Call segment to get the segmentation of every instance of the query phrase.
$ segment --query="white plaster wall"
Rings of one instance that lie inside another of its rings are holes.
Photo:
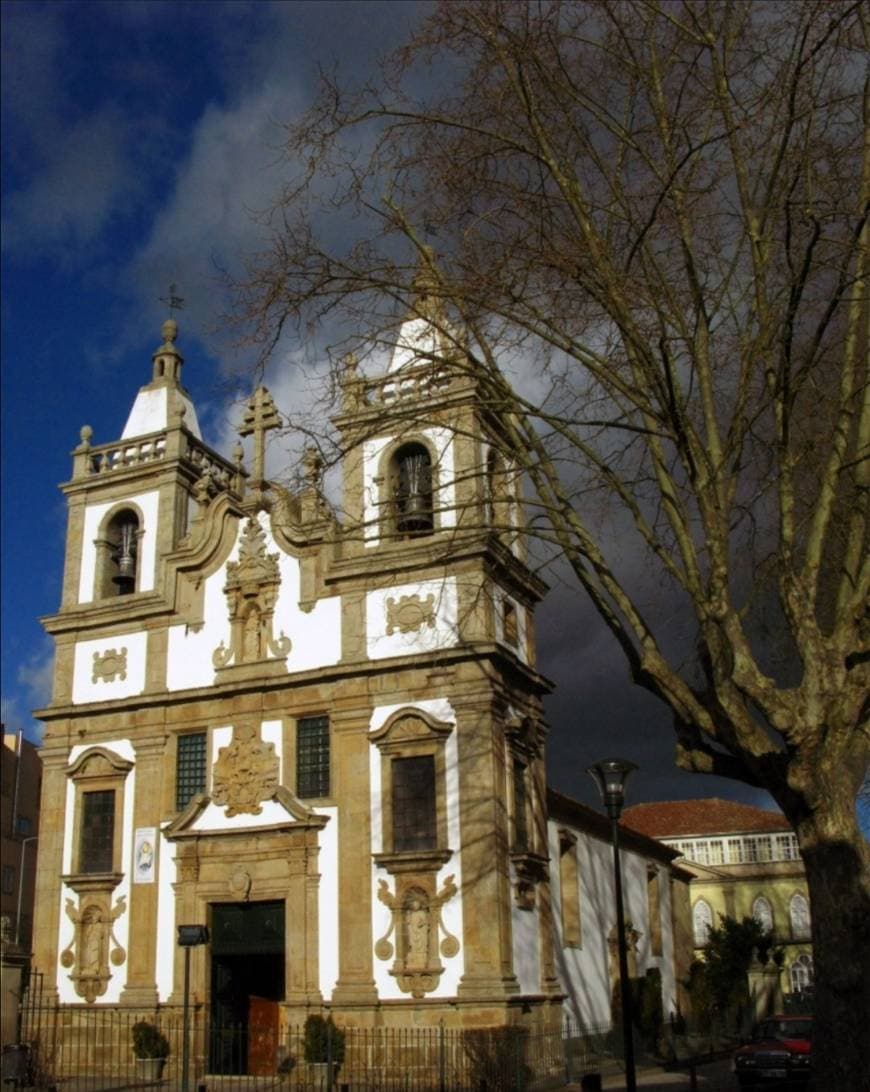
[[[464,939],[462,913],[462,878],[460,828],[458,747],[457,732],[455,727],[447,739],[445,747],[445,767],[448,842],[454,856],[439,870],[436,880],[437,890],[441,888],[448,876],[452,876],[458,892],[442,907],[442,921],[446,929],[460,941],[459,954],[451,959],[440,957],[444,969],[437,988],[425,996],[435,998],[455,997],[464,969]],[[370,751],[372,853],[383,852],[381,757],[377,745],[371,744]],[[384,880],[392,893],[395,889],[395,880],[388,872],[372,863],[372,914],[373,942],[382,937],[390,927],[391,913],[378,898],[379,881]],[[374,957],[375,986],[381,1000],[408,1000],[409,996],[400,990],[394,977],[388,973],[393,960],[382,961]],[[447,698],[425,700],[414,704],[413,708],[421,710],[441,721],[456,724],[455,711]],[[393,713],[406,705],[379,706],[373,710],[369,730],[373,732],[380,728]],[[390,940],[395,949],[395,936],[391,934]]]
[[[137,591],[149,591],[154,589],[156,566],[156,549],[158,525],[158,491],[154,490],[118,500],[86,506],[82,539],[79,593],[79,603],[93,602],[95,595],[96,561],[97,553],[94,541],[97,537],[103,519],[110,509],[119,508],[128,504],[137,506],[142,514],[141,534],[138,540],[139,558]]]
[[[320,877],[318,893],[319,978],[320,990],[325,1001],[330,999],[337,983],[339,972],[339,946],[340,942],[338,910],[339,902],[338,879],[338,809],[334,807],[315,808],[316,814],[329,816],[330,820],[319,835],[319,847],[318,868]]]
[[[610,1025],[610,992],[608,938],[616,920],[612,849],[611,845],[575,828],[580,894],[581,948],[564,948],[562,942],[559,830],[567,825],[550,821],[548,826],[551,890],[556,937],[555,953],[558,975],[567,995],[565,1010],[576,1020],[586,1025]],[[625,916],[640,934],[637,950],[638,973],[642,975],[648,968],[656,966],[662,972],[663,1002],[666,1014],[676,1008],[670,904],[666,868],[661,889],[663,956],[654,958],[650,952],[650,931],[646,885],[648,859],[631,851],[621,850]]]
[[[155,977],[159,1002],[166,1002],[172,993],[174,984],[174,964],[177,930],[175,893],[173,885],[176,881],[175,845],[167,839],[161,830],[159,846],[157,883],[158,887],[157,936]]]
[[[130,940],[129,931],[130,881],[132,870],[129,863],[133,852],[133,837],[134,767],[125,778],[122,817],[121,862],[123,878],[113,892],[112,901],[113,908],[122,897],[128,909],[113,924],[113,939],[127,952],[127,958],[119,968],[109,963],[110,977],[106,992],[100,999],[101,1003],[117,1003],[126,983]],[[66,792],[62,873],[71,873],[74,854],[73,840],[76,791],[74,783],[68,779]],[[68,1004],[83,1004],[83,999],[76,992],[70,977],[70,969],[63,967],[58,960],[57,977],[59,1001]],[[74,941],[75,927],[66,914],[62,911],[58,937],[58,957]],[[135,762],[135,753],[131,742],[124,738],[98,744],[126,760]],[[70,887],[62,883],[61,902],[64,909],[69,898],[77,909],[80,898]],[[92,744],[75,745],[70,751],[69,765],[73,764],[82,754],[92,748]]]
[[[456,527],[456,515],[454,448],[453,444],[454,434],[450,429],[442,427],[431,427],[419,430],[414,435],[426,439],[434,453],[433,478],[438,483],[433,495],[433,504],[436,511],[436,530]],[[380,539],[381,497],[379,486],[375,480],[382,472],[381,461],[384,451],[395,442],[396,436],[366,440],[363,445],[363,503],[364,541],[367,546],[376,545]]]
[[[455,577],[370,591],[366,597],[366,636],[367,654],[370,659],[381,659],[393,656],[423,653],[456,646],[459,642],[458,623],[458,595]],[[398,602],[401,597],[417,594],[424,604],[431,593],[434,597],[435,625],[425,623],[416,631],[401,633],[396,627],[392,634],[387,635],[387,600],[391,598]]]
[[[537,904],[533,910],[523,910],[511,899],[513,969],[519,984],[521,994],[541,994],[540,944],[540,919]],[[513,865],[511,865],[511,888],[515,885],[517,878]]]
[[[143,631],[102,637],[95,640],[76,642],[74,653],[72,704],[116,700],[142,693],[145,688],[147,650],[147,635]],[[126,672],[123,680],[118,674],[112,682],[101,678],[93,681],[94,654],[102,655],[112,649],[119,651],[126,647]]]
[[[266,553],[278,553],[281,582],[275,608],[273,631],[276,638],[283,632],[291,641],[291,649],[287,659],[287,672],[305,671],[338,663],[341,656],[341,604],[338,596],[318,600],[309,612],[300,611],[300,562],[281,551],[272,536],[266,513],[259,513],[258,520],[266,535]],[[169,627],[166,689],[173,691],[213,685],[215,676],[212,655],[222,641],[229,648],[230,634],[227,601],[223,591],[226,580],[226,569],[225,565],[205,580],[203,625],[195,631],[184,624]],[[238,537],[226,561],[238,561],[239,543]],[[241,521],[239,532],[245,527]]]
[[[168,387],[163,386],[154,389],[142,388],[137,395],[121,436],[124,440],[166,430],[169,425],[168,400]],[[184,426],[198,438],[202,439],[195,408],[191,400],[176,390],[176,395],[185,406]]]

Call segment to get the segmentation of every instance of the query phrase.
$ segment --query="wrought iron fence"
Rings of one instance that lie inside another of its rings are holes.
[[[558,1029],[503,1027],[460,1029],[443,1026],[400,1028],[336,1027],[323,1052],[314,1060],[306,1045],[303,1025],[216,1026],[201,1007],[190,1012],[187,1085],[191,1092],[265,1092],[272,1087],[283,1092],[537,1092],[558,1088],[606,1065],[612,1045],[611,1029],[582,1027],[567,1023]],[[21,1088],[56,1089],[60,1092],[113,1092],[129,1088],[182,1086],[184,1053],[182,1011],[172,1006],[145,1013],[100,1006],[58,1006],[30,1003],[22,1008],[21,1044],[17,1073],[7,1075],[4,1084]],[[170,1044],[165,1064],[147,1068],[133,1056],[132,1025],[143,1018],[154,1023]]]

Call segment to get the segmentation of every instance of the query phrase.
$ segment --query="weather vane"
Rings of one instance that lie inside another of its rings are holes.
[[[177,286],[174,282],[169,285],[168,297],[159,297],[159,301],[167,304],[171,316],[174,311],[180,311],[184,306],[184,299],[176,294],[177,290]]]

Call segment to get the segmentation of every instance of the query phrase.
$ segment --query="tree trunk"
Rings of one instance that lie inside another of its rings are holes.
[[[870,1089],[870,1036],[867,1029],[870,1016],[870,882],[867,847],[853,819],[850,832],[845,830],[839,840],[809,838],[805,829],[800,831],[802,842],[813,842],[802,849],[811,904],[815,994],[815,1026],[812,1056],[814,1074],[821,1089]]]

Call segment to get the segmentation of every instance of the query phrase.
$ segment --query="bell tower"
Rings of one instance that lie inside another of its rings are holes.
[[[152,355],[151,378],[137,393],[119,440],[95,444],[92,427],[85,425],[80,431],[80,442],[74,450],[72,479],[61,488],[69,504],[61,611],[45,623],[57,639],[55,702],[70,697],[72,666],[65,661],[74,643],[114,625],[159,610],[173,590],[165,588],[166,568],[162,560],[183,541],[199,495],[221,487],[233,491],[238,485],[240,471],[204,444],[192,400],[181,382],[183,358],[177,344],[179,330],[174,318],[167,319],[161,329],[161,343]]]

